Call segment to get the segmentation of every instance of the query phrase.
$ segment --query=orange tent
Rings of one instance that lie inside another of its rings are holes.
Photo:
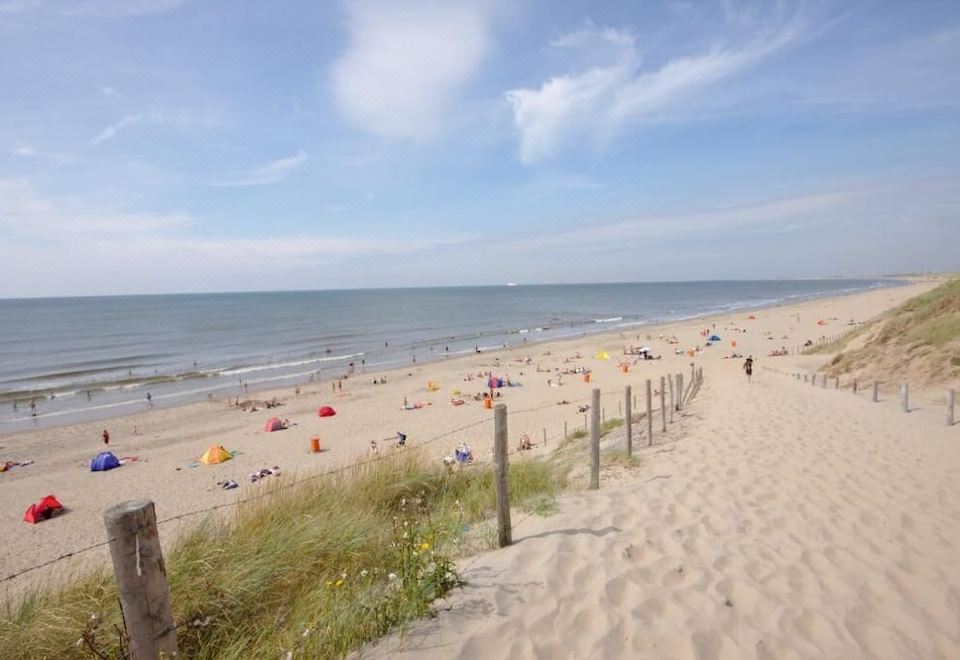
[[[201,462],[207,465],[221,463],[231,459],[232,455],[221,445],[214,444],[210,446],[200,459]]]

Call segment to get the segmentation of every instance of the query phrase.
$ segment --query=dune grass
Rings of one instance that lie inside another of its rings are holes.
[[[461,584],[453,559],[473,526],[496,512],[492,470],[486,465],[451,471],[435,466],[414,450],[381,461],[359,466],[338,475],[273,490],[267,497],[240,506],[232,519],[207,517],[180,538],[165,558],[182,658],[283,657],[289,652],[306,657],[340,657],[396,627],[428,614],[431,602]],[[104,569],[75,580],[55,591],[35,590],[0,609],[0,658],[66,657],[118,657],[122,655],[122,623],[113,576]],[[565,484],[565,474],[554,461],[524,460],[511,465],[509,485],[512,505],[534,512],[551,512],[555,495]]]
[[[832,350],[829,344],[821,346],[814,352],[838,353],[824,370],[831,376],[855,373],[871,376],[883,381],[889,378],[911,376],[928,385],[957,377],[960,373],[960,279],[952,279],[930,291],[910,299],[845,338],[845,344]],[[860,348],[843,350],[855,334],[870,333]]]

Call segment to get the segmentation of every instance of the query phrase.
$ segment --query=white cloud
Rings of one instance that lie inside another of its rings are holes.
[[[148,15],[176,9],[185,4],[186,0],[75,0],[62,10],[64,16],[85,16],[107,18]]]
[[[80,238],[101,235],[120,237],[126,241],[130,235],[175,229],[189,225],[193,220],[185,213],[161,214],[132,212],[116,208],[92,208],[73,200],[51,200],[40,195],[27,180],[19,179],[0,179],[0,226],[18,236],[49,241],[71,243]]]
[[[130,114],[123,117],[114,123],[105,127],[91,139],[90,144],[96,146],[112,139],[122,130],[143,124],[174,128],[182,130],[198,127],[213,127],[219,125],[221,118],[218,112],[209,110],[198,113],[186,110],[170,111],[155,109],[150,109],[149,111]]]
[[[493,12],[486,4],[461,1],[434,3],[421,0],[412,2],[356,2],[346,6],[349,41],[347,49],[334,64],[331,77],[332,91],[342,117],[351,126],[375,135],[399,138],[415,138],[433,135],[441,130],[463,84],[475,73],[490,49],[490,30]]]
[[[69,156],[61,153],[56,153],[43,151],[28,145],[20,145],[11,149],[11,155],[23,158],[43,160],[59,163],[66,163],[72,160]]]
[[[0,3],[0,14],[17,14],[35,10],[40,7],[40,0],[6,0],[1,2]]]
[[[248,176],[240,179],[215,184],[219,186],[236,187],[267,185],[278,182],[307,162],[309,157],[306,151],[301,150],[292,156],[278,159],[268,162],[255,170]]]
[[[108,85],[109,86],[104,86],[101,90],[101,94],[106,97],[119,97],[123,95],[113,87]]]
[[[521,160],[529,163],[552,156],[574,139],[586,137],[606,139],[627,124],[644,120],[670,110],[678,102],[691,99],[704,87],[733,75],[796,41],[803,33],[806,24],[798,12],[785,17],[777,17],[760,28],[753,28],[751,36],[734,46],[717,46],[705,53],[672,59],[658,69],[644,70],[642,57],[634,36],[620,30],[589,27],[553,41],[552,46],[604,52],[608,62],[580,72],[552,77],[538,87],[511,90],[505,95],[512,108],[514,123],[519,132]]]
[[[12,237],[18,247],[0,262],[0,296],[171,291],[238,287],[251,289],[265,286],[289,287],[291,273],[309,273],[344,259],[368,256],[408,255],[465,241],[459,237],[400,237],[319,233],[237,238],[187,233],[203,221],[186,213],[154,213],[111,207],[93,207],[77,200],[49,198],[39,193],[30,182],[20,179],[0,179],[0,238]]]

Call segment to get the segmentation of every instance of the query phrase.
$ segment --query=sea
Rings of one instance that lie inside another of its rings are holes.
[[[494,286],[17,299],[0,300],[0,434],[117,416],[157,407],[169,407],[209,398],[243,397],[262,389],[339,378],[349,371],[373,375],[389,369],[523,344],[610,331],[636,332],[645,325],[856,292],[901,284],[890,279],[826,279],[818,280],[728,281]]]

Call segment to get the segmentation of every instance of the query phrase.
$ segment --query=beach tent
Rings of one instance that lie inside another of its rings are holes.
[[[99,453],[91,462],[90,467],[90,471],[105,471],[122,466],[120,462],[115,455],[108,451]]]
[[[609,353],[605,350],[601,350],[595,354],[595,359],[608,360],[610,359]]]
[[[48,495],[29,507],[24,514],[24,520],[32,524],[51,518],[57,511],[63,510],[63,507],[53,495]]]
[[[221,445],[214,444],[210,446],[200,459],[201,463],[208,465],[221,463],[231,459],[232,455]]]
[[[495,389],[503,387],[504,383],[503,379],[491,376],[488,381],[488,388]]]
[[[328,406],[323,406],[318,409],[318,417],[331,417],[336,415],[336,411],[332,407]]]
[[[708,341],[716,342],[717,341],[721,341],[721,337],[715,334],[711,335],[708,339]]]
[[[279,430],[282,430],[286,428],[283,422],[280,418],[276,417],[271,417],[266,423],[264,428],[265,432],[271,432]]]

